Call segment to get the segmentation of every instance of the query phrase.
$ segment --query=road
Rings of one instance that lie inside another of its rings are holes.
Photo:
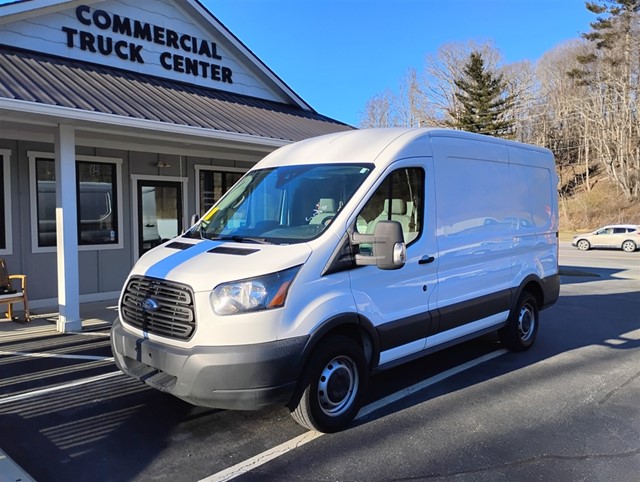
[[[112,363],[107,332],[49,336],[23,341],[0,342],[0,427],[0,448],[37,481],[222,480],[340,481],[434,480],[439,481],[554,480],[637,481],[640,469],[640,252],[594,251],[580,252],[563,244],[560,255],[563,274],[559,303],[541,313],[541,330],[533,349],[521,354],[506,353],[492,337],[467,343],[377,375],[371,382],[367,404],[352,427],[340,434],[324,435],[308,432],[293,422],[286,409],[276,408],[260,412],[234,412],[194,407],[117,374]],[[23,356],[26,352],[56,354],[53,358]]]

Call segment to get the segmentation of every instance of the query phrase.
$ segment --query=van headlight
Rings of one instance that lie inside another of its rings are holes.
[[[300,267],[296,266],[279,272],[258,277],[221,284],[214,288],[210,296],[210,301],[215,314],[222,316],[279,308],[284,306],[289,288]]]

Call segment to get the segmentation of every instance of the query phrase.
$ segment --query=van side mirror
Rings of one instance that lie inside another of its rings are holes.
[[[194,213],[191,217],[191,221],[190,226],[191,226],[195,225],[198,221],[199,220],[199,216],[198,215]]]
[[[392,270],[402,268],[406,262],[406,249],[401,224],[396,221],[379,221],[376,225],[373,234],[362,234],[355,232],[351,236],[353,244],[360,245],[367,244],[372,246],[372,255],[355,254],[355,262],[357,266],[368,265],[376,265],[379,269],[388,270]]]

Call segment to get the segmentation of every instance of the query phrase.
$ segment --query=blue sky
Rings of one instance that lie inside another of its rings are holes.
[[[492,39],[508,63],[527,59],[535,62],[547,51],[566,40],[578,38],[596,18],[584,7],[584,0],[201,0],[204,5],[297,93],[318,112],[356,126],[368,99],[388,88],[395,90],[410,67],[422,70],[426,54],[435,54],[439,46],[447,42]]]

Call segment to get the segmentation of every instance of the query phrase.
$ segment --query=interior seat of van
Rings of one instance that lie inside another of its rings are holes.
[[[373,234],[377,222],[383,220],[392,220],[400,222],[406,240],[410,230],[409,228],[411,219],[409,215],[407,215],[407,204],[403,199],[393,198],[391,201],[391,211],[389,217],[389,199],[385,199],[383,211],[373,220],[368,224],[366,234]]]
[[[317,212],[313,216],[309,222],[309,224],[323,224],[336,215],[336,201],[331,198],[321,198],[318,203],[317,208]]]

